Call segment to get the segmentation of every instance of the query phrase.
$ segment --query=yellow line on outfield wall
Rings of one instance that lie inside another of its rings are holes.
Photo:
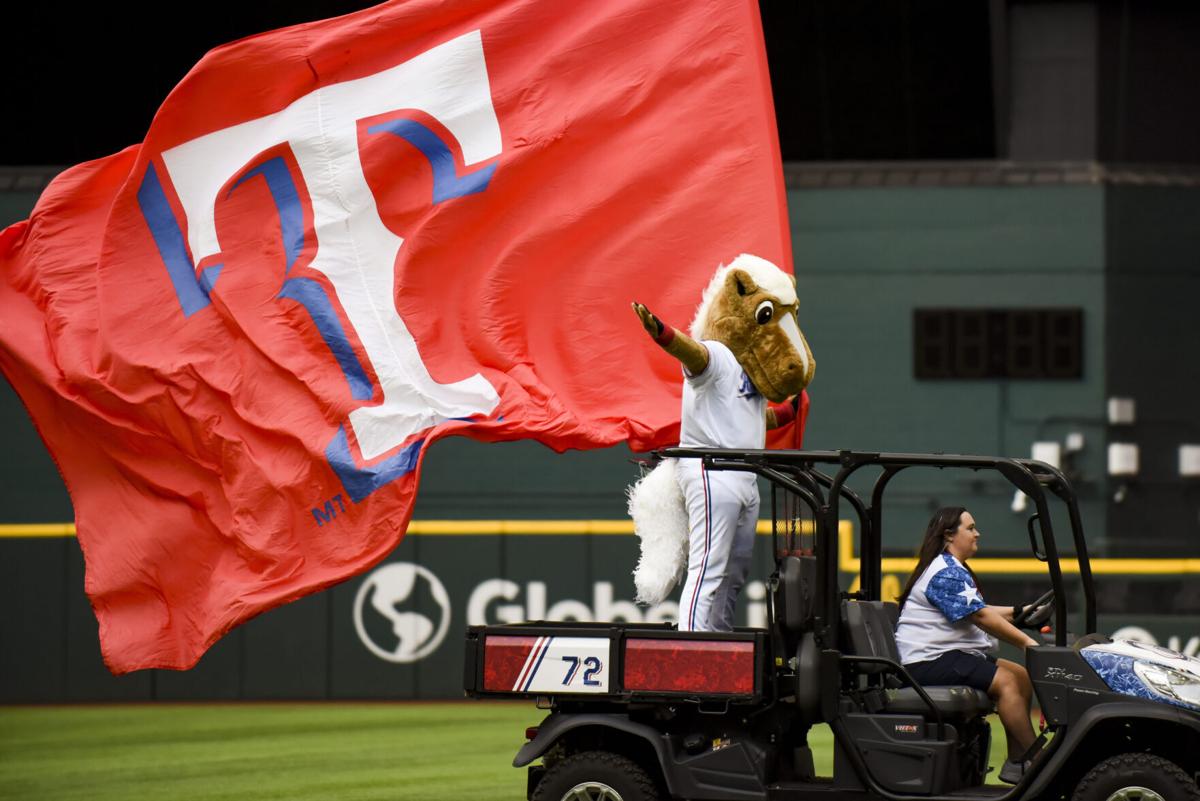
[[[509,534],[532,535],[578,535],[582,534],[633,535],[633,525],[631,520],[419,520],[410,521],[407,533],[414,535],[483,535]]]
[[[485,535],[504,534],[537,535],[541,534],[554,535],[600,534],[605,535],[634,535],[634,528],[632,520],[427,520],[410,522],[408,534],[425,535]],[[771,535],[771,520],[758,520],[756,532],[760,535]],[[813,534],[812,521],[803,521],[801,534]],[[852,534],[850,521],[841,521],[843,533]]]
[[[34,538],[71,537],[75,536],[75,525],[71,523],[49,523],[45,524],[0,524],[0,538]]]
[[[635,532],[631,520],[418,520],[410,522],[407,534],[421,536],[488,535],[631,535]],[[1125,574],[1160,575],[1200,574],[1200,558],[1096,558],[1091,560],[1092,573],[1099,575]],[[970,560],[972,570],[982,574],[1045,574],[1047,570],[1045,563],[1029,558],[996,558],[981,557]],[[73,523],[44,523],[40,524],[0,524],[0,538],[47,538],[76,536]],[[859,559],[854,550],[853,523],[843,519],[839,524],[838,560],[840,571],[847,573],[859,573]],[[909,557],[888,557],[881,560],[881,573],[907,574],[916,566],[916,559]],[[1064,574],[1078,574],[1078,563],[1068,558],[1060,561]],[[759,520],[757,529],[759,535],[771,534],[771,521]],[[801,533],[812,534],[812,521],[803,521]]]
[[[1167,575],[1200,574],[1200,558],[1094,558],[1089,560],[1092,575],[1138,574],[1143,575]],[[971,570],[980,574],[1048,574],[1048,568],[1044,562],[1030,558],[977,557],[970,560]],[[839,568],[841,572],[858,574],[859,570],[859,558],[854,552],[853,534],[849,527],[849,521],[841,521],[839,528]],[[881,573],[910,574],[917,565],[916,557],[886,557],[881,560]],[[1079,574],[1079,563],[1070,557],[1059,559],[1063,574]]]
[[[415,520],[410,522],[406,534],[413,535],[433,536],[510,534],[517,535],[633,535],[634,529],[632,520]],[[73,537],[76,533],[74,523],[51,523],[47,524],[0,524],[0,538]],[[771,521],[759,520],[757,528],[759,534],[767,535],[771,534]],[[807,522],[802,531],[806,534],[812,534],[812,522]]]

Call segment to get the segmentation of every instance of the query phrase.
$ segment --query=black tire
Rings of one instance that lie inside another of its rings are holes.
[[[1075,790],[1071,801],[1158,801],[1200,801],[1200,788],[1186,773],[1170,760],[1147,753],[1126,753],[1104,760],[1086,774]]]
[[[662,797],[655,783],[643,768],[627,757],[605,751],[589,751],[573,755],[549,768],[532,795],[532,801],[636,801],[661,801]]]

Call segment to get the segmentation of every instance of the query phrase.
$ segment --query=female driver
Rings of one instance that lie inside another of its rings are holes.
[[[902,662],[920,685],[966,685],[985,691],[995,702],[1007,736],[1008,756],[998,778],[1012,784],[1020,780],[1028,763],[1020,760],[1036,740],[1029,715],[1033,689],[1026,668],[1013,662],[987,655],[997,646],[989,634],[1022,649],[1039,644],[1012,624],[1014,607],[987,606],[967,562],[977,551],[979,535],[973,516],[962,507],[949,507],[938,510],[928,524],[920,549],[918,564],[898,599],[902,609],[895,637]]]

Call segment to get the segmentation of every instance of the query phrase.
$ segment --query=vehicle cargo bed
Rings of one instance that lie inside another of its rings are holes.
[[[532,622],[470,627],[467,634],[464,685],[470,697],[598,696],[608,700],[679,698],[726,701],[754,701],[761,697],[766,649],[766,632],[750,629],[724,633],[676,631],[670,624],[637,624]]]

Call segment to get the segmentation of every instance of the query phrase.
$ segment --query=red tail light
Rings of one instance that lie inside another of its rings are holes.
[[[537,735],[540,728],[536,726],[526,727],[525,734],[526,740],[533,740]]]

